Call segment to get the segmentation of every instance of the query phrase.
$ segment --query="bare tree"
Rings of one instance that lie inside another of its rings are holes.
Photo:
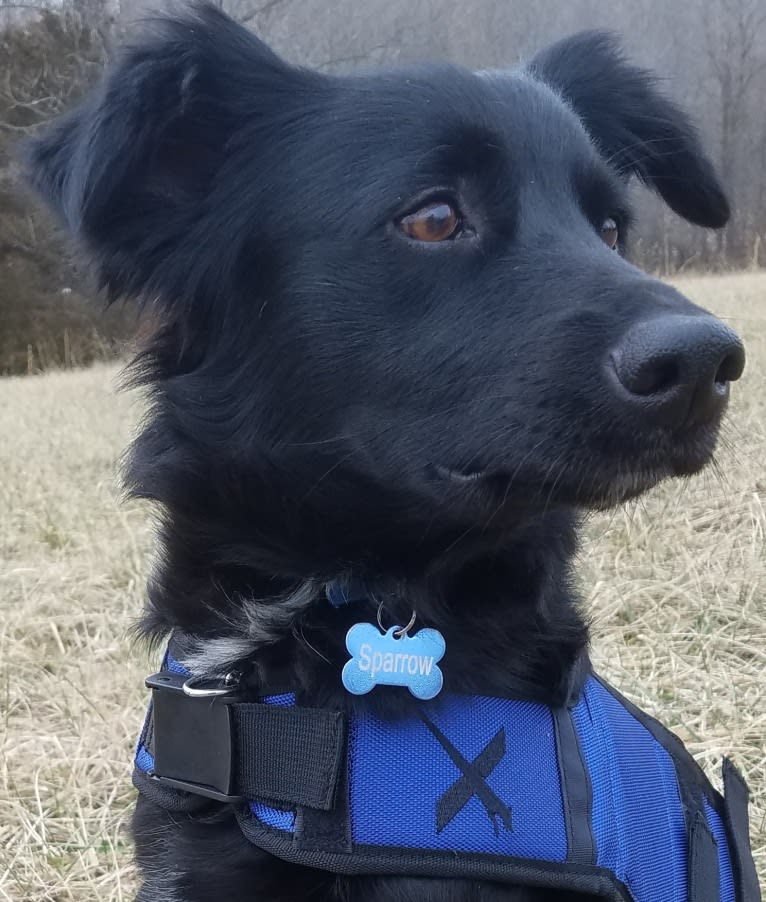
[[[0,372],[23,369],[42,361],[62,363],[84,362],[102,347],[102,340],[95,337],[95,314],[76,290],[77,274],[67,261],[66,252],[47,219],[21,186],[18,176],[22,140],[49,118],[70,108],[98,77],[105,63],[108,19],[102,6],[86,6],[84,0],[76,0],[54,10],[43,4],[26,4],[23,9],[10,10],[11,4],[1,0],[0,12],[14,12],[13,22],[0,29],[0,60],[11,64],[0,66]]]
[[[761,129],[751,129],[751,115],[761,118],[763,96],[766,89],[766,8],[760,0],[716,0],[709,4],[705,18],[705,43],[709,75],[717,94],[719,126],[720,165],[724,180],[741,206],[740,215],[727,233],[722,251],[743,259],[752,240],[752,231],[764,228],[757,210],[749,209],[748,196],[752,189],[753,157],[764,163],[763,147],[758,147],[763,134]],[[764,181],[762,176],[755,183]]]

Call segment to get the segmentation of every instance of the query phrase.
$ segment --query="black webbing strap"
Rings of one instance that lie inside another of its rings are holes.
[[[274,802],[283,807],[304,807],[326,811],[332,808],[345,763],[346,747],[346,717],[342,711],[251,703],[238,703],[234,695],[190,695],[184,688],[185,676],[164,671],[147,678],[146,683],[152,690],[151,723],[144,734],[150,738],[154,766],[149,778],[157,785],[227,803],[240,803],[243,799]]]
[[[749,792],[745,781],[731,760],[724,758],[723,765],[724,805],[727,826],[732,846],[732,862],[739,891],[739,902],[761,902],[761,894],[754,860],[750,849],[748,812]]]
[[[694,814],[689,833],[689,902],[717,902],[720,898],[720,878],[717,846],[713,835],[701,810],[696,810]]]
[[[231,705],[235,757],[234,788],[236,793],[248,799],[265,799],[289,806],[303,806],[328,811],[333,805],[341,768],[345,759],[345,718],[341,712],[297,707],[282,707],[254,703]]]
[[[592,823],[592,787],[579,740],[570,709],[561,707],[552,710],[556,737],[557,756],[564,804],[564,813],[567,832],[568,848],[568,861],[585,865],[596,865],[596,851]]]

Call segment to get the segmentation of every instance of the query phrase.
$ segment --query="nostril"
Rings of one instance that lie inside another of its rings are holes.
[[[661,393],[673,387],[680,380],[681,372],[678,358],[670,353],[647,357],[635,353],[613,352],[611,356],[614,369],[622,385],[632,394],[640,396],[647,396]]]
[[[715,376],[715,382],[719,384],[724,384],[739,379],[742,373],[744,366],[744,355],[740,348],[726,355],[719,366]]]
[[[631,380],[630,390],[636,394],[645,396],[660,393],[674,386],[680,380],[680,369],[678,360],[671,357],[661,357],[656,359],[646,361],[633,376]]]
[[[729,363],[729,358],[727,358],[721,365],[715,375],[715,384],[722,386],[731,381],[727,374],[731,367]]]

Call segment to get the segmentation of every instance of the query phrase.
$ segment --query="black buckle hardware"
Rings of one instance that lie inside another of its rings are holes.
[[[185,686],[192,682],[182,675],[166,671],[147,676],[146,684],[152,691],[153,744],[154,765],[153,779],[162,784],[226,803],[239,803],[243,798],[233,793],[233,766],[232,723],[230,705],[236,698],[233,688],[204,690],[193,688],[188,692]]]

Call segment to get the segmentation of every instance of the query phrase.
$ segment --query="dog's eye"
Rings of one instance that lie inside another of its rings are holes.
[[[615,249],[617,245],[619,237],[619,229],[616,221],[613,218],[609,217],[602,222],[600,233],[602,239],[607,246],[612,249]]]
[[[438,201],[430,203],[399,220],[399,228],[412,239],[424,242],[442,242],[454,237],[458,233],[461,222],[460,217],[456,210],[447,201]]]

